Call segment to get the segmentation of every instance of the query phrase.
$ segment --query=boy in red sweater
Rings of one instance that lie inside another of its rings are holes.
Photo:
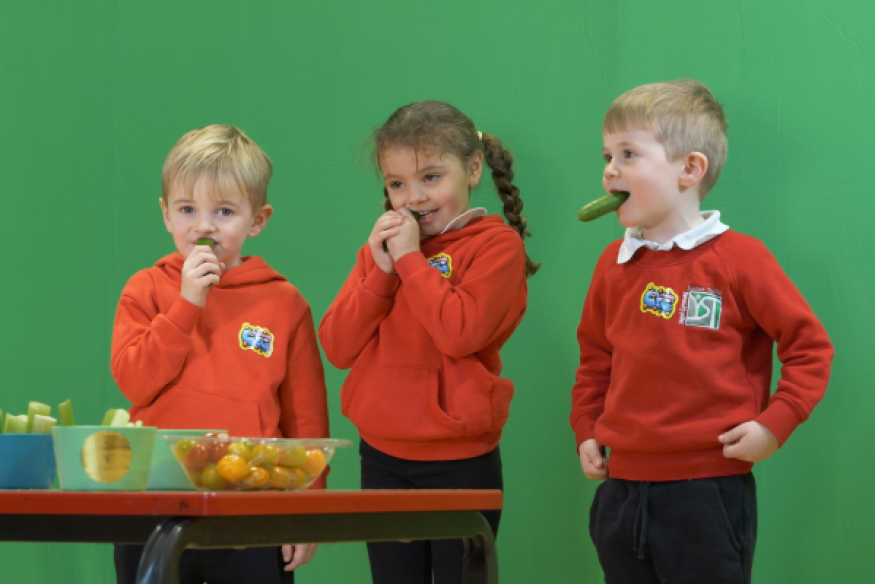
[[[267,203],[267,188],[272,172],[272,162],[252,140],[233,126],[215,125],[188,132],[170,151],[163,167],[161,206],[164,222],[178,250],[133,276],[122,291],[113,329],[111,371],[120,389],[132,403],[131,418],[161,428],[226,428],[232,436],[285,437],[327,437],[329,433],[324,375],[310,308],[297,289],[258,257],[240,256],[246,237],[255,237],[264,229],[273,211]],[[238,550],[186,550],[180,562],[180,582],[239,583],[293,582],[293,569],[309,561],[316,549],[311,545]],[[115,558],[118,582],[134,582],[142,546],[116,546]],[[324,488],[324,477],[315,486]]]
[[[628,192],[628,199],[616,210],[626,237],[610,244],[598,260],[577,330],[581,353],[570,419],[585,476],[604,481],[597,489],[590,512],[590,532],[608,583],[749,583],[756,535],[756,497],[752,465],[771,456],[821,399],[828,383],[833,348],[823,327],[770,252],[758,240],[728,229],[717,211],[700,212],[700,202],[716,182],[727,155],[726,123],[722,109],[707,87],[693,80],[644,85],[619,96],[609,108],[603,126],[605,169],[602,182],[606,192]],[[783,366],[775,394],[770,396],[773,345]]]

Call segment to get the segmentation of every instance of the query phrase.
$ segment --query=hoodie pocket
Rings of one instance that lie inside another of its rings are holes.
[[[450,417],[439,405],[439,370],[434,368],[382,367],[354,367],[343,386],[341,394],[341,412],[350,419],[361,432],[389,440],[423,441],[458,438],[466,435],[464,422]]]
[[[227,429],[232,436],[256,437],[264,435],[262,426],[259,406],[255,403],[240,401],[217,394],[177,386],[165,391],[150,405],[140,410],[137,416],[146,425],[155,425],[162,429],[182,429],[215,428]]]

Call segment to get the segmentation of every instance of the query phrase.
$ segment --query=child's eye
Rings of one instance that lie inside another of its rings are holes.
[[[400,181],[390,181],[388,184],[388,188],[391,189],[397,189],[401,188],[402,184]]]
[[[610,163],[612,159],[612,156],[608,153],[603,153],[603,158],[606,163]]]
[[[623,155],[624,153],[624,158],[632,158],[636,156],[635,152],[631,150],[624,150]]]
[[[232,209],[226,208],[220,208],[218,212],[220,216],[231,216],[233,213]]]
[[[429,173],[431,174],[426,174],[424,177],[424,181],[427,182],[431,182],[435,181],[440,178],[440,174]]]
[[[194,212],[194,211],[193,207],[189,206],[183,206],[179,208],[179,211],[184,214],[190,214]]]

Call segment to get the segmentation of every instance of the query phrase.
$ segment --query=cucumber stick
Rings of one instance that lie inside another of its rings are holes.
[[[606,195],[589,203],[579,210],[576,217],[583,222],[587,222],[617,210],[629,197],[629,193],[625,192],[615,192]]]
[[[215,242],[210,238],[199,238],[197,241],[197,245],[205,245],[210,247],[211,248],[213,247]]]

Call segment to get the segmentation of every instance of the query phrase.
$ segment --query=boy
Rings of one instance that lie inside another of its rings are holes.
[[[254,142],[233,126],[215,125],[188,132],[170,151],[163,167],[161,210],[177,251],[131,277],[121,294],[113,330],[111,372],[120,389],[131,402],[131,419],[162,428],[226,428],[232,436],[285,437],[328,437],[327,402],[323,371],[310,308],[296,288],[258,257],[240,256],[245,239],[259,235],[273,213],[267,202],[267,188],[272,172],[272,162]],[[180,582],[293,582],[292,570],[310,560],[316,546],[301,545],[278,548],[251,548],[243,550],[186,550],[180,562]],[[115,558],[118,582],[133,582],[143,546],[116,546]],[[252,331],[262,342],[251,343]],[[315,485],[324,489],[324,478]]]
[[[622,95],[608,108],[603,127],[605,169],[602,183],[607,192],[628,192],[628,198],[617,210],[620,224],[627,228],[624,239],[610,243],[596,265],[578,331],[581,357],[574,388],[571,420],[583,470],[588,479],[608,479],[597,488],[590,514],[590,532],[608,583],[749,583],[756,535],[756,499],[752,465],[769,457],[807,417],[826,391],[833,351],[825,330],[774,258],[758,240],[728,229],[717,211],[700,212],[700,202],[716,182],[727,154],[726,123],[721,106],[703,83],[685,80],[641,86]],[[774,341],[783,367],[775,394],[769,397]]]

